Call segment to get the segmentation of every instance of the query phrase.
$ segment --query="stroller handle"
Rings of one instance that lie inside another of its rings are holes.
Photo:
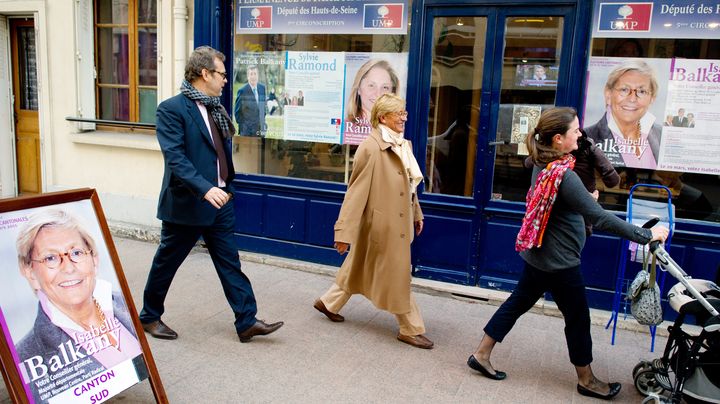
[[[720,316],[720,314],[694,286],[687,280],[692,278],[672,259],[668,253],[662,246],[659,241],[654,241],[650,243],[649,249],[656,257],[662,269],[668,272],[681,283],[685,286],[686,290],[714,317]]]

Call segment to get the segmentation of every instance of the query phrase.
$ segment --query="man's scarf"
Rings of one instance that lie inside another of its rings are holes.
[[[549,163],[544,170],[539,173],[534,186],[528,192],[526,198],[527,207],[520,231],[517,236],[515,250],[521,252],[532,248],[541,246],[544,233],[553,205],[556,199],[558,190],[565,173],[569,169],[573,169],[575,164],[575,157],[568,153],[562,158]]]
[[[235,129],[228,114],[222,104],[221,105],[220,97],[211,97],[199,91],[186,80],[184,80],[180,88],[181,93],[194,101],[199,102],[207,108],[214,121],[222,133],[223,138],[227,139],[232,137],[235,133]]]

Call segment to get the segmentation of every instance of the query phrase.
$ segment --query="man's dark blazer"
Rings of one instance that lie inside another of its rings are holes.
[[[180,94],[161,102],[157,110],[156,134],[164,157],[165,165],[157,212],[158,219],[172,223],[185,225],[206,226],[213,223],[218,210],[203,198],[212,187],[218,186],[217,154],[206,124],[196,103],[184,95]],[[224,139],[223,143],[228,169],[227,185],[232,192],[231,182],[234,177],[234,170],[231,151],[231,139]]]
[[[611,131],[608,126],[606,113],[597,123],[585,129],[587,136],[597,144],[602,144],[605,139],[614,139]],[[662,125],[658,124],[654,124],[652,127],[648,136],[648,142],[656,162],[659,155],[659,149],[662,133]]]
[[[20,362],[24,361],[35,356],[41,356],[43,364],[49,367],[49,361],[52,356],[63,356],[58,350],[59,345],[72,341],[72,337],[67,334],[59,327],[52,323],[48,316],[39,302],[34,326],[16,345],[16,349]],[[137,336],[124,299],[120,294],[113,294],[113,311],[115,316],[126,329],[137,339]],[[85,370],[85,376],[97,373],[98,369],[103,370],[104,366],[91,355],[85,357],[91,359],[81,369]],[[148,374],[142,359],[138,357],[134,362],[139,379],[143,380]],[[29,386],[37,402],[41,402],[39,390],[31,380]],[[64,387],[59,382],[57,387]],[[84,348],[79,351],[85,353]],[[49,370],[48,374],[55,373]],[[28,373],[28,379],[32,375]]]
[[[687,117],[674,116],[672,120],[672,126],[677,127],[688,127],[689,122]]]
[[[248,136],[262,136],[262,131],[266,130],[265,120],[266,110],[266,88],[263,84],[257,83],[258,101],[256,102],[251,86],[247,84],[240,88],[237,93],[234,106],[234,116],[239,128],[239,135]]]

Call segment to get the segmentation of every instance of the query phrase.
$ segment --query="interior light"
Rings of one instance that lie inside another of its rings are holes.
[[[668,28],[672,27],[672,23],[664,23],[663,26],[667,28]]]
[[[458,17],[456,21],[456,25],[459,26],[463,26],[464,24],[464,23],[461,17]]]

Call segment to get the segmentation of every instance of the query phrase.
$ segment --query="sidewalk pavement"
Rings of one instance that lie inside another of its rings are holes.
[[[332,323],[312,307],[314,300],[326,291],[333,280],[327,267],[243,253],[243,270],[252,281],[259,307],[258,318],[272,321],[285,320],[285,326],[270,336],[256,337],[249,343],[241,344],[234,329],[232,313],[225,299],[209,255],[199,247],[188,257],[176,276],[167,299],[163,320],[180,334],[179,340],[169,341],[147,337],[170,403],[546,403],[590,403],[599,401],[577,394],[574,370],[568,359],[561,318],[531,312],[522,317],[503,343],[496,347],[492,364],[509,374],[505,381],[493,381],[468,368],[465,363],[480,341],[482,328],[497,308],[493,304],[454,296],[424,287],[415,294],[428,331],[426,335],[436,343],[433,350],[420,350],[396,340],[397,325],[393,315],[378,310],[362,296],[354,296],[341,312],[346,318],[345,323]],[[639,403],[643,397],[634,389],[631,372],[638,361],[659,357],[666,341],[664,337],[657,337],[655,354],[648,351],[650,338],[647,333],[619,329],[615,347],[610,345],[610,334],[599,323],[610,317],[606,314],[595,316],[592,331],[594,343],[594,372],[602,379],[622,382],[623,388],[614,403]],[[115,237],[114,241],[137,309],[141,308],[143,287],[157,244]],[[114,397],[110,402],[149,403],[155,401],[147,380]],[[7,391],[0,384],[0,403],[10,403]]]

